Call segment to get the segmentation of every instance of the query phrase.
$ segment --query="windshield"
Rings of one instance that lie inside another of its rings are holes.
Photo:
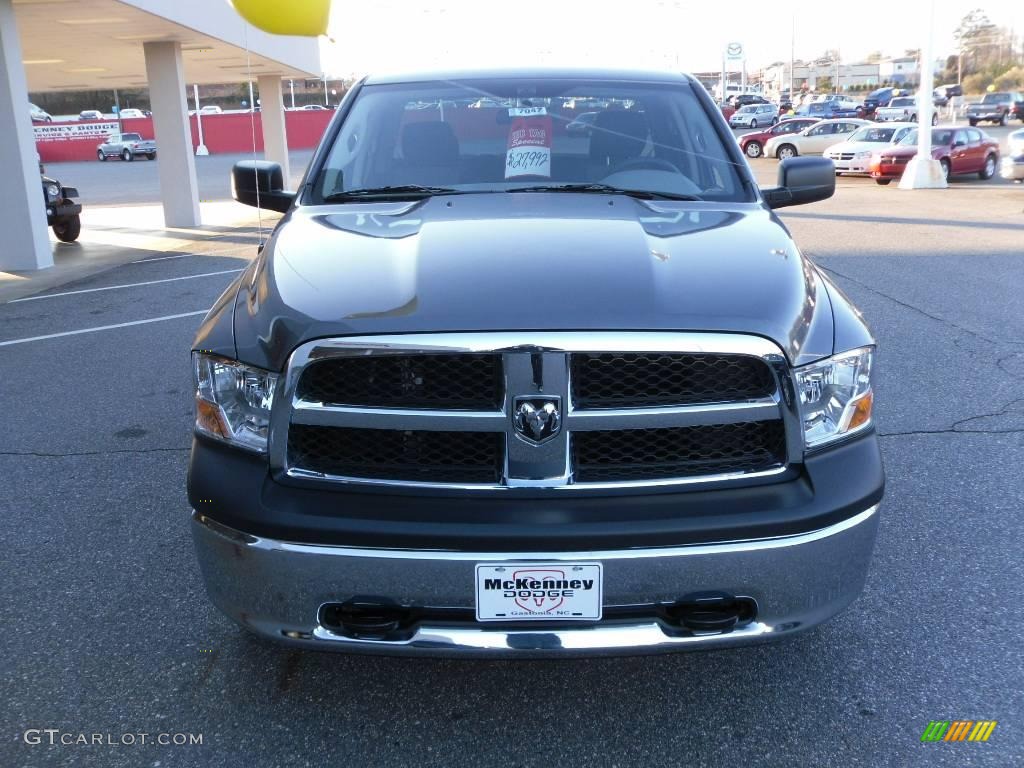
[[[741,107],[738,111],[740,113],[752,113],[758,111],[758,105],[749,105]]]
[[[985,95],[981,103],[998,103],[1009,100],[1009,97],[1007,93],[991,93]]]
[[[891,142],[897,128],[881,128],[872,126],[868,126],[857,131],[847,140],[851,142],[873,142],[886,143]]]
[[[361,88],[314,179],[311,203],[342,199],[348,194],[391,187],[430,187],[432,193],[498,192],[572,185],[591,185],[587,191],[600,191],[594,185],[660,194],[733,201],[753,199],[728,151],[690,83],[591,81],[579,79],[499,79],[368,85]],[[569,124],[596,109],[586,132],[566,129]]]
[[[914,105],[915,101],[913,98],[907,97],[903,97],[899,98],[891,99],[890,106],[893,107],[909,107]]]
[[[933,129],[931,133],[931,141],[932,145],[947,145],[951,144],[953,131],[946,129]],[[913,129],[897,143],[900,145],[916,145],[918,142],[918,133],[917,129]]]

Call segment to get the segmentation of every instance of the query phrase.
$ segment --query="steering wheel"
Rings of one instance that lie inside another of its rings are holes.
[[[679,168],[669,161],[661,158],[649,157],[642,157],[640,158],[632,158],[624,161],[613,168],[605,175],[609,176],[621,172],[629,170],[642,170],[644,169],[669,171],[675,173],[680,173]]]

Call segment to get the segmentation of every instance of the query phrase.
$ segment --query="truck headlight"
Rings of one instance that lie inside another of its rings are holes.
[[[202,353],[193,353],[194,374],[196,386],[196,431],[237,446],[262,453],[266,452],[273,395],[278,379],[277,374],[223,358]]]
[[[854,155],[855,159],[864,159],[870,157],[872,153],[869,149],[868,151],[862,151],[858,152]]]
[[[819,446],[867,428],[872,422],[873,393],[871,383],[873,348],[865,347],[842,353],[816,363],[795,369],[795,374],[804,429],[805,445],[810,448]]]
[[[60,187],[55,184],[51,184],[46,186],[46,191],[48,199],[55,200],[60,197]]]

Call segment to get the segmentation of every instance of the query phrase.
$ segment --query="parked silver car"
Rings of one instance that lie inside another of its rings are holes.
[[[742,107],[730,116],[729,121],[730,127],[745,127],[756,128],[760,126],[770,126],[778,122],[778,107],[773,104],[750,104]]]
[[[52,122],[52,116],[44,110],[30,102],[28,106],[30,111],[31,119],[33,123],[38,122],[43,122],[48,123]]]
[[[156,158],[157,150],[155,140],[144,140],[139,133],[124,133],[120,134],[112,134],[102,143],[97,148],[97,159],[103,162],[112,157],[119,157],[125,161],[131,161],[137,156],[144,156],[151,160]]]
[[[1019,183],[1024,182],[1024,128],[1010,134],[1008,141],[1009,151],[1002,161],[1001,176],[1006,179]]]

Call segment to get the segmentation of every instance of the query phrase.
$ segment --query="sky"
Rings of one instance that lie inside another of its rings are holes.
[[[328,41],[322,43],[322,61],[327,74],[337,77],[442,68],[472,68],[510,66],[602,66],[684,71],[712,71],[721,68],[722,51],[729,42],[740,42],[746,50],[748,72],[782,59],[788,62],[792,38],[796,58],[813,58],[838,47],[843,61],[855,61],[878,49],[888,55],[903,55],[905,49],[923,46],[922,16],[926,22],[931,0],[897,0],[891,3],[868,0],[688,0],[553,0],[531,3],[508,0],[435,0],[426,3],[413,0],[334,0]],[[936,58],[954,52],[953,33],[963,15],[981,7],[995,24],[1013,28],[1018,36],[1024,35],[1024,0],[934,0],[934,42]]]

